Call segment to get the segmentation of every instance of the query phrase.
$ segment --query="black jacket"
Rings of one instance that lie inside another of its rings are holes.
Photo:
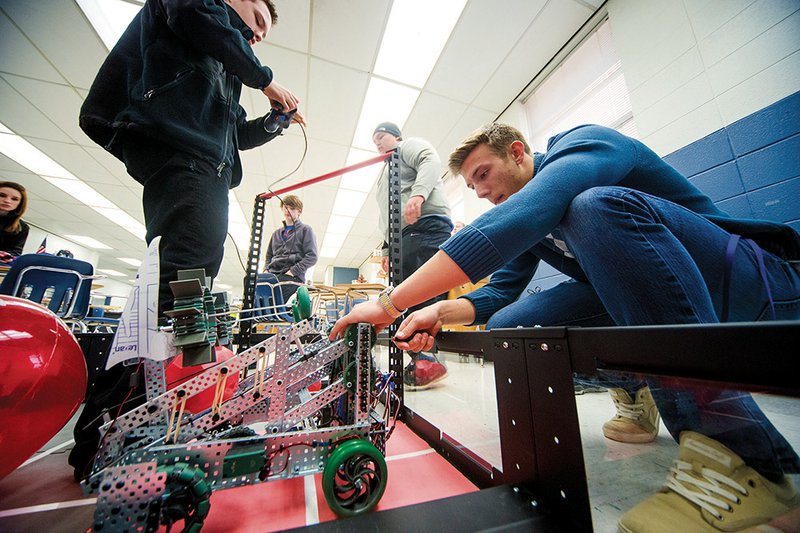
[[[9,233],[5,231],[10,221],[7,217],[0,216],[0,251],[6,252],[12,255],[18,256],[21,255],[29,233],[29,225],[20,219],[20,231],[17,233]]]
[[[115,135],[120,129],[149,137],[212,162],[221,171],[226,166],[232,169],[232,188],[241,182],[241,165],[237,150],[258,147],[279,134],[267,133],[263,126],[266,116],[250,121],[245,120],[245,111],[238,103],[243,83],[261,90],[272,82],[272,71],[257,60],[248,41],[254,35],[235,11],[220,0],[147,0],[103,63],[80,111],[80,126],[89,137],[121,159],[121,146],[115,144]]]

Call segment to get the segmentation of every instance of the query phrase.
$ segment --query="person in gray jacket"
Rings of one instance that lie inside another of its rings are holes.
[[[390,122],[384,122],[377,126],[373,134],[373,142],[380,153],[397,150],[399,154],[399,169],[401,185],[401,200],[403,207],[401,247],[402,251],[401,271],[404,279],[411,275],[438,251],[439,247],[450,237],[453,227],[450,215],[450,207],[443,189],[441,161],[434,147],[426,140],[419,138],[410,138],[403,140],[399,126]],[[410,389],[423,389],[443,379],[447,373],[446,367],[436,356],[417,352],[408,352],[412,359],[404,372],[404,385]],[[383,247],[384,255],[382,263],[383,270],[388,271],[388,162],[383,168],[378,180],[376,197],[380,212],[379,226],[386,238]],[[446,293],[435,297],[409,311],[429,305],[446,297]]]
[[[299,220],[303,209],[303,204],[299,197],[292,194],[281,199],[281,208],[284,219],[282,226],[273,233],[268,246],[266,264],[266,271],[275,275],[278,281],[289,281],[304,284],[307,270],[316,263],[318,258],[316,241],[314,233],[311,227],[304,224]],[[299,285],[291,284],[281,285],[281,290],[285,303],[297,290]]]

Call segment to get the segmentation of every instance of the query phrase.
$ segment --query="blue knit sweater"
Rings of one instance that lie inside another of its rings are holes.
[[[553,237],[559,235],[559,224],[572,200],[583,191],[600,186],[622,186],[666,199],[694,211],[724,229],[756,240],[764,249],[794,261],[800,257],[800,236],[788,226],[772,222],[731,218],[715,206],[712,201],[682,175],[642,143],[606,127],[587,125],[574,128],[549,139],[546,153],[534,153],[534,176],[522,189],[503,203],[486,212],[442,245],[441,249],[475,282],[492,273],[491,283],[466,296],[475,306],[477,324],[485,323],[492,314],[513,302],[526,287],[540,261],[545,261],[559,271],[577,280],[586,281],[586,277],[578,263]]]

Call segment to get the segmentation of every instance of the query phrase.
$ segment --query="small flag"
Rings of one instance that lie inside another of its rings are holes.
[[[46,253],[46,241],[47,237],[45,237],[39,246],[36,252],[36,254]]]

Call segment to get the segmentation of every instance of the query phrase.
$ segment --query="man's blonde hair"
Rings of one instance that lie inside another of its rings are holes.
[[[483,126],[469,135],[449,156],[448,165],[453,175],[459,175],[464,161],[476,147],[482,144],[488,145],[491,151],[503,159],[508,158],[508,147],[515,141],[522,141],[526,155],[533,155],[530,148],[522,133],[511,125],[496,123],[491,123]]]
[[[301,213],[303,209],[303,204],[299,197],[295,195],[289,195],[281,198],[281,206],[285,205],[291,208],[298,209]]]

